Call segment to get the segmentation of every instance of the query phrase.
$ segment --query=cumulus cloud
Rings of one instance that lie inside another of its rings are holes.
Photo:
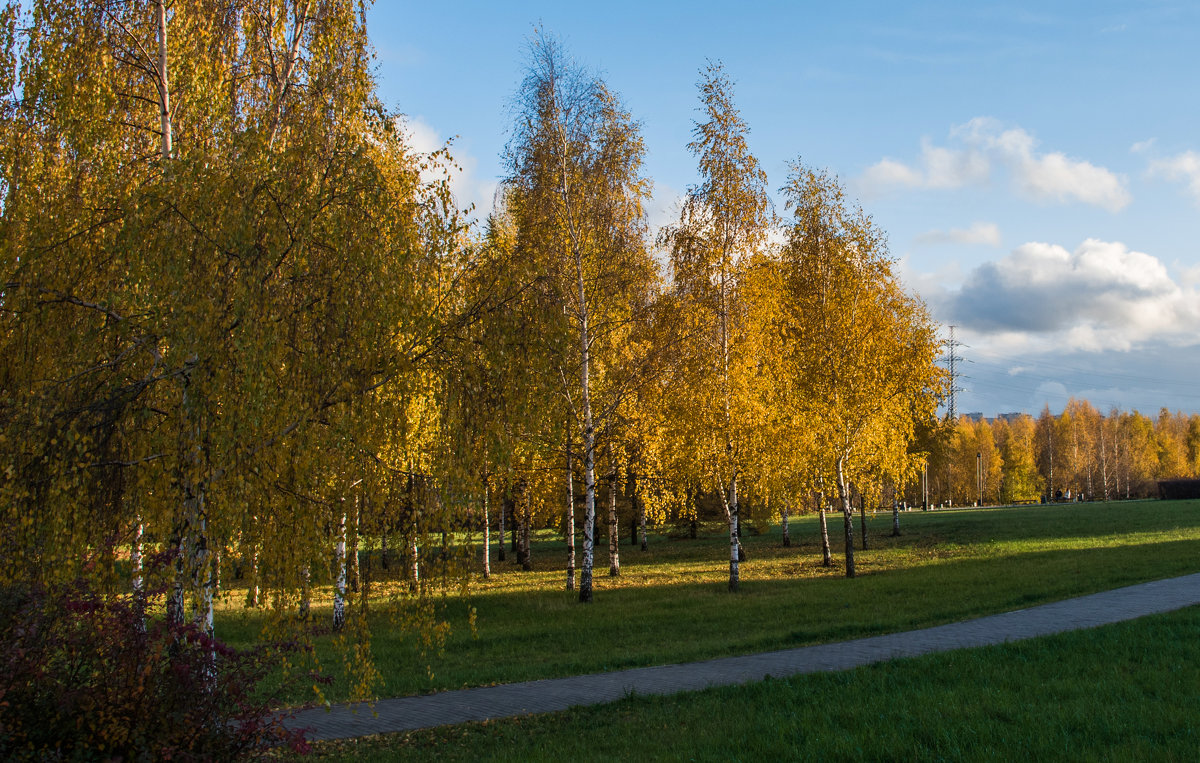
[[[478,178],[478,160],[460,147],[454,146],[431,125],[419,117],[412,118],[404,117],[399,124],[409,146],[416,153],[427,156],[448,147],[453,163],[438,170],[431,168],[424,171],[420,179],[427,183],[448,178],[451,192],[459,208],[464,209],[473,206],[472,217],[482,220],[491,212],[494,195],[498,185],[497,180]]]
[[[920,170],[912,168],[889,158],[885,158],[865,171],[861,181],[868,189],[879,190],[889,189],[893,187],[921,187],[925,185],[925,176]]]
[[[1129,350],[1151,341],[1163,341],[1178,345],[1195,344],[1200,338],[1200,293],[1194,285],[1177,283],[1157,257],[1131,250],[1121,243],[1088,239],[1072,252],[1058,245],[1034,242],[1024,244],[1000,260],[981,265],[969,273],[958,291],[942,294],[938,308],[949,320],[1013,348],[1053,347],[1060,351]]]
[[[991,172],[991,164],[988,156],[982,152],[969,147],[955,149],[935,146],[927,139],[923,139],[921,154],[914,168],[887,157],[866,170],[860,182],[870,191],[885,191],[897,187],[941,189],[952,189],[986,182]]]
[[[649,240],[653,243],[652,249],[653,255],[659,267],[664,273],[668,271],[669,253],[657,246],[658,237],[663,228],[677,223],[685,200],[685,195],[666,183],[656,183],[651,197],[646,204],[646,214]]]
[[[658,182],[654,186],[652,195],[646,204],[646,213],[650,239],[656,239],[659,232],[663,227],[677,223],[686,197],[684,193],[665,183]]]
[[[1175,267],[1179,268],[1181,285],[1185,287],[1200,287],[1200,265],[1186,266],[1181,266],[1177,262]]]
[[[1136,142],[1130,146],[1130,151],[1133,153],[1144,153],[1148,151],[1153,147],[1157,140],[1158,139],[1153,137],[1146,140]]]
[[[1027,152],[1016,155],[1016,174],[1023,188],[1033,196],[1062,202],[1074,199],[1116,212],[1128,205],[1131,199],[1124,180],[1103,167],[1098,167],[1085,161],[1074,161],[1059,152],[1037,156]]]
[[[899,258],[898,271],[902,283],[906,285],[910,293],[921,298],[929,305],[935,308],[948,302],[951,285],[961,283],[963,279],[962,264],[956,259],[944,262],[935,271],[926,271],[916,268],[908,255]]]
[[[923,244],[947,244],[999,246],[1001,242],[1000,230],[995,223],[979,222],[975,222],[967,229],[954,228],[947,231],[933,230],[918,234],[915,238],[915,242]]]
[[[1193,151],[1186,151],[1175,156],[1151,161],[1149,171],[1150,175],[1164,177],[1173,181],[1185,182],[1190,193],[1194,198],[1197,204],[1200,205],[1200,153]]]
[[[982,185],[990,180],[993,167],[1000,166],[1007,168],[1018,191],[1026,196],[1040,201],[1069,202],[1077,201],[1102,207],[1114,212],[1126,207],[1131,199],[1125,178],[1087,161],[1071,158],[1060,152],[1041,152],[1032,134],[1019,127],[1006,128],[997,120],[987,117],[977,117],[964,124],[951,127],[948,146],[936,146],[923,139],[920,158],[911,166],[888,157],[868,168],[859,181],[868,194],[884,192],[898,188],[952,189],[970,185]]]

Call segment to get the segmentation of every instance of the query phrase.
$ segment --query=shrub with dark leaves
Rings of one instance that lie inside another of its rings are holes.
[[[308,748],[301,734],[287,731],[270,707],[272,698],[256,690],[271,667],[263,650],[236,651],[211,638],[192,625],[173,625],[147,612],[141,597],[103,595],[82,579],[68,586],[0,589],[0,759],[131,760],[229,760],[252,757],[284,744],[302,752]]]

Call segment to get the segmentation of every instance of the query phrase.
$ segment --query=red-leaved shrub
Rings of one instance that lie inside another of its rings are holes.
[[[308,748],[301,734],[287,731],[257,687],[270,668],[264,650],[235,651],[190,625],[171,625],[161,617],[149,617],[140,597],[103,595],[83,579],[65,587],[0,588],[0,759],[73,760],[229,760],[251,757],[286,743],[301,752]]]

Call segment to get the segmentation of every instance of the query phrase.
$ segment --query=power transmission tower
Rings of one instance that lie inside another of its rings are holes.
[[[950,385],[948,391],[948,397],[947,420],[953,423],[957,420],[956,393],[965,389],[957,384],[961,375],[957,365],[965,360],[957,352],[957,348],[968,346],[956,339],[955,334],[956,326],[952,325],[949,328],[949,339],[947,343],[947,353],[944,357],[947,363],[950,377]]]

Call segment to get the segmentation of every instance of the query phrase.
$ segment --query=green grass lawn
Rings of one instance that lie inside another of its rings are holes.
[[[652,536],[650,552],[623,545],[621,577],[607,577],[607,546],[597,555],[596,603],[585,607],[563,589],[564,544],[546,532],[534,546],[535,571],[522,573],[511,561],[495,565],[492,581],[475,581],[466,595],[451,591],[439,606],[452,629],[441,651],[425,652],[410,633],[382,614],[371,622],[371,651],[382,678],[381,697],[692,660],[846,639],[940,624],[1200,570],[1200,501],[1108,503],[903,514],[901,537],[890,538],[890,514],[870,521],[871,550],[857,552],[859,578],[846,580],[838,559],[832,569],[822,567],[814,516],[792,521],[792,537],[803,542],[788,549],[781,546],[777,529],[744,539],[749,559],[742,567],[742,591],[734,596],[726,591],[728,541],[717,533],[694,540]],[[261,616],[231,606],[219,612],[217,634],[235,643],[253,642],[261,626]],[[329,635],[316,639],[321,663],[336,666],[342,661]],[[340,676],[324,695],[334,701],[348,696],[349,680]],[[310,690],[289,697],[293,703],[311,702]],[[831,522],[831,536],[840,540],[840,518]],[[476,611],[476,630],[467,626],[470,609]],[[314,608],[318,620],[328,616],[329,609]]]
[[[633,697],[615,703],[551,714],[317,745],[319,757],[331,760],[817,760],[1195,760],[1200,746],[1200,606],[1101,628],[1000,645],[895,661],[832,674],[818,674],[663,697]]]

